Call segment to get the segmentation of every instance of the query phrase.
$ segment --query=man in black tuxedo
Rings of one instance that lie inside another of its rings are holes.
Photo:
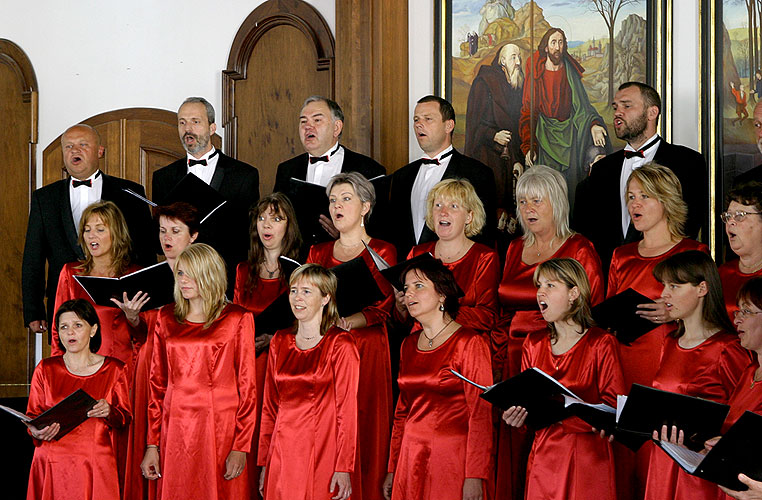
[[[163,204],[172,189],[186,174],[192,173],[219,192],[227,203],[202,225],[199,241],[211,244],[220,254],[226,263],[228,275],[228,290],[230,298],[234,287],[236,265],[247,258],[249,245],[249,208],[259,200],[259,174],[257,168],[223,154],[212,145],[211,136],[216,130],[214,107],[205,99],[200,97],[188,97],[178,109],[178,133],[188,156],[154,172],[152,181],[153,199],[156,203]]]
[[[309,245],[332,238],[336,238],[338,234],[330,219],[322,214],[318,216],[322,230],[305,217],[313,217],[318,210],[322,212],[324,207],[317,208],[311,207],[311,214],[304,213],[308,209],[301,209],[291,189],[290,179],[294,178],[327,187],[330,178],[341,172],[355,171],[370,179],[386,174],[385,168],[373,159],[350,150],[339,143],[343,131],[344,115],[340,107],[335,101],[321,96],[313,95],[305,100],[299,118],[299,136],[305,152],[280,164],[277,169],[275,185],[273,191],[287,194],[296,205],[299,218],[308,222],[299,225],[305,244]],[[384,192],[377,194],[377,203],[383,204]],[[368,230],[372,232],[375,220],[371,219]],[[378,214],[380,207],[373,210]]]
[[[151,218],[148,205],[122,190],[127,187],[141,195],[145,194],[143,187],[137,183],[104,174],[99,169],[99,160],[103,155],[104,147],[100,145],[100,137],[94,128],[80,123],[66,130],[61,139],[64,165],[70,177],[35,190],[32,195],[22,266],[22,288],[24,321],[34,333],[45,331],[52,316],[59,275],[64,264],[84,258],[83,250],[78,243],[78,229],[82,213],[88,205],[101,200],[113,201],[120,209],[126,220],[132,241],[133,261],[145,265],[157,262],[152,245],[156,236],[151,230]],[[42,301],[47,297],[47,309]],[[48,266],[47,279],[45,273],[46,262]]]
[[[589,177],[578,185],[573,221],[573,227],[592,241],[601,258],[603,269],[607,272],[614,249],[622,244],[636,241],[642,237],[634,228],[631,222],[625,199],[627,181],[631,172],[649,162],[654,162],[671,169],[681,182],[683,197],[689,210],[685,229],[688,237],[697,238],[701,229],[705,229],[707,225],[709,194],[706,162],[701,154],[687,147],[670,144],[658,136],[656,132],[661,104],[659,95],[651,86],[638,82],[627,82],[620,86],[613,102],[614,118],[613,124],[617,137],[628,142],[624,149],[608,155],[594,164]]]
[[[451,178],[464,178],[471,182],[484,205],[487,220],[483,232],[474,239],[493,247],[496,224],[496,191],[493,171],[482,163],[457,152],[452,145],[452,135],[455,125],[455,114],[452,105],[446,100],[436,96],[427,96],[420,99],[415,108],[413,121],[416,138],[425,156],[397,170],[392,176],[388,214],[386,220],[387,239],[396,245],[400,260],[404,259],[413,246],[436,239],[436,234],[425,225],[426,199],[431,188],[441,180]]]

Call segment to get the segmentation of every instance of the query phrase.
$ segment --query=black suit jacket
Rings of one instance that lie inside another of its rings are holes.
[[[636,241],[642,237],[631,224],[626,238],[622,235],[621,220],[625,206],[620,194],[620,179],[624,158],[623,149],[609,155],[595,163],[589,178],[578,185],[573,222],[573,227],[591,240],[600,256],[605,274],[607,272],[614,249],[627,242]],[[706,162],[701,154],[687,147],[669,144],[662,139],[659,145],[653,161],[671,169],[680,180],[684,199],[689,209],[688,218],[685,229],[688,237],[697,238],[702,228],[702,239],[706,238],[709,198],[708,178]]]
[[[289,180],[293,178],[306,180],[308,165],[308,153],[304,153],[279,164],[277,169],[275,185],[273,191],[283,193],[292,198]],[[380,164],[371,158],[352,151],[343,146],[344,156],[341,172],[357,172],[369,179],[386,174],[386,169]],[[318,228],[314,234],[310,234],[309,228],[314,228],[315,224],[299,224],[305,246],[308,247],[322,241],[327,241],[330,237],[323,230]],[[377,224],[378,217],[374,214],[384,213],[387,197],[386,193],[377,193],[377,200],[369,223],[368,232],[375,236],[374,228]],[[316,209],[312,214],[297,214],[300,220],[308,216],[316,216],[315,213],[322,213],[322,209]]]
[[[61,180],[33,191],[23,257],[22,270],[23,313],[25,323],[46,319],[51,322],[59,274],[64,264],[84,258],[83,250],[78,243],[77,229],[74,223],[69,196],[69,180]],[[144,187],[134,182],[103,174],[102,200],[112,201],[119,207],[125,217],[132,241],[134,261],[142,265],[147,265],[157,262],[153,246],[156,235],[152,228],[149,206],[121,189],[128,188],[140,194],[145,195]],[[47,297],[47,311],[43,304],[43,297]],[[46,261],[48,265],[47,280],[45,276]]]
[[[411,192],[421,165],[420,159],[397,170],[392,176],[388,212],[385,218],[386,239],[396,245],[398,258],[402,261],[408,254],[411,248],[417,244],[437,240],[436,234],[425,225],[420,240],[416,242],[411,209]],[[452,157],[441,179],[462,178],[470,181],[484,206],[486,217],[486,223],[481,233],[473,239],[492,247],[494,243],[496,224],[496,191],[493,171],[482,163],[453,150]]]
[[[247,258],[249,245],[249,208],[259,200],[259,173],[255,167],[225,155],[220,150],[215,172],[209,185],[218,191],[227,202],[224,206],[205,221],[201,229],[198,241],[211,244],[225,260],[228,274],[228,292],[232,291],[234,286],[235,271],[237,264]],[[153,201],[161,204],[172,189],[188,172],[186,157],[154,172],[152,181]]]

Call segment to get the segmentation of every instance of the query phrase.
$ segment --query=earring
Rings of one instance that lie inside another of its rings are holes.
[[[364,215],[361,219],[361,222],[360,227],[364,227]]]
[[[443,312],[445,309],[445,308],[443,303],[440,303],[439,310]]]

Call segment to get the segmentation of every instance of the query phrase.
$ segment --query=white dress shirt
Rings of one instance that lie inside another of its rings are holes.
[[[426,208],[426,202],[429,192],[442,178],[452,156],[450,153],[442,159],[442,156],[452,150],[452,144],[432,159],[439,160],[439,164],[421,164],[412,188],[411,195],[411,209],[416,243],[419,241],[425,224]],[[428,156],[424,155],[422,159],[430,159]]]
[[[211,150],[200,158],[195,158],[189,152],[187,155],[187,160],[186,165],[191,159],[196,160],[206,160],[207,164],[206,166],[198,164],[192,166],[188,166],[188,173],[192,173],[209,185],[210,184],[216,169],[217,162],[219,158],[219,154],[215,154],[216,149],[212,146]]]
[[[81,217],[85,209],[91,204],[100,201],[102,196],[103,177],[98,170],[85,180],[91,180],[91,188],[85,185],[81,185],[75,188],[73,186],[73,181],[78,179],[71,178],[69,184],[69,195],[71,210],[75,226],[79,235],[79,226]]]
[[[327,186],[331,178],[335,175],[341,172],[344,156],[344,148],[337,143],[330,150],[326,152],[324,156],[328,156],[328,161],[320,161],[310,164],[309,159],[314,155],[308,154],[308,163],[306,181],[323,186]]]
[[[642,158],[636,156],[631,158],[625,158],[623,164],[620,176],[620,201],[622,205],[622,232],[623,236],[627,236],[627,231],[631,221],[630,215],[627,209],[627,203],[625,198],[627,190],[627,182],[632,172],[647,163],[652,162],[661,141],[660,140],[653,144],[647,150],[642,150],[644,157]],[[644,146],[647,146],[658,137],[657,133],[644,142]],[[623,150],[627,151],[637,151],[628,143]]]

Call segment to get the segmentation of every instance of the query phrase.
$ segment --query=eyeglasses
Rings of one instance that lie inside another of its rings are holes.
[[[762,311],[759,311],[755,312],[748,309],[741,309],[743,310],[738,310],[734,311],[734,318],[736,318],[741,317],[742,319],[753,315],[762,314]]]
[[[727,223],[732,220],[740,223],[745,219],[747,215],[759,215],[762,213],[756,212],[736,211],[735,213],[723,212],[720,216],[723,223]]]

